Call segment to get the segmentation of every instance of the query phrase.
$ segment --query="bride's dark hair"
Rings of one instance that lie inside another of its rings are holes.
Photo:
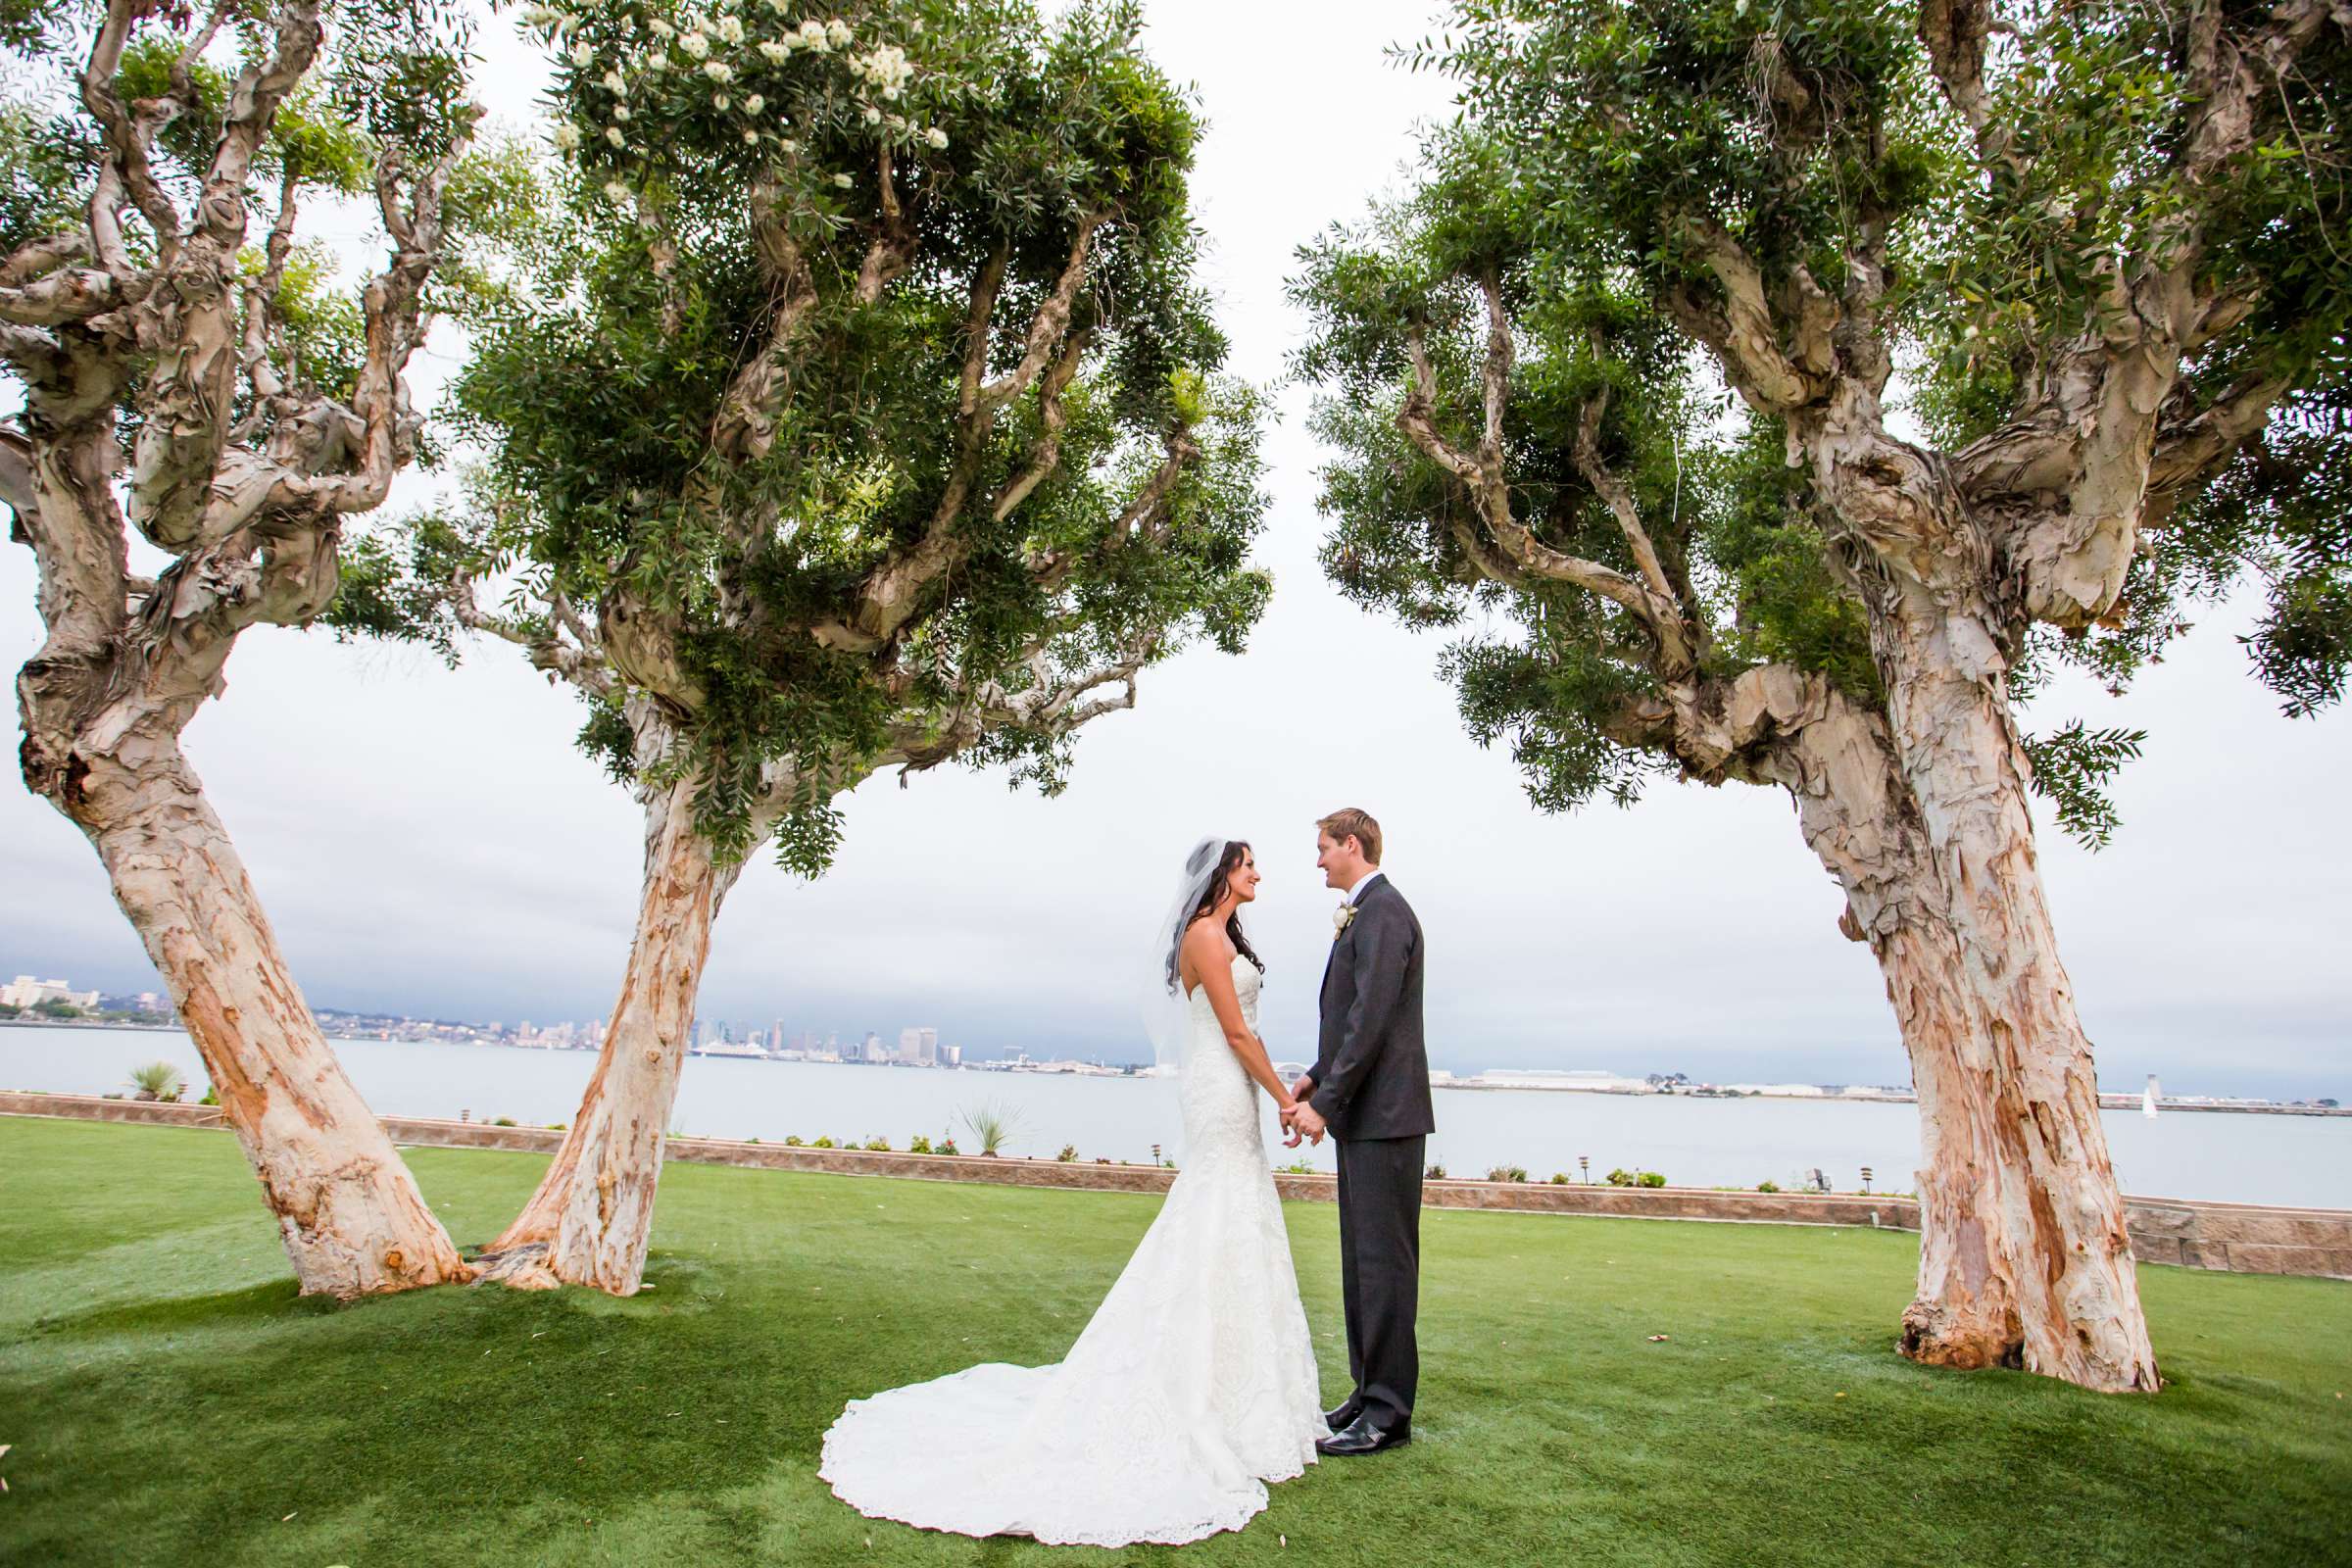
[[[1177,930],[1166,963],[1168,983],[1172,990],[1180,988],[1180,956],[1182,944],[1192,925],[1210,914],[1229,890],[1231,873],[1240,867],[1250,847],[1248,841],[1226,842],[1216,867],[1198,904]],[[1248,958],[1262,974],[1266,967],[1255,954],[1242,928],[1238,906],[1224,927],[1240,955]]]

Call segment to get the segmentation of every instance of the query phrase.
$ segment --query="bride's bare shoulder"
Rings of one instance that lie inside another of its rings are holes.
[[[1196,980],[1217,965],[1229,963],[1236,951],[1227,933],[1209,919],[1193,921],[1179,946],[1184,968],[1188,970],[1187,980]]]

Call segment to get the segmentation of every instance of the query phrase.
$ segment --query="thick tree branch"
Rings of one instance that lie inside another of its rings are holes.
[[[1076,376],[1092,335],[1086,328],[1070,332],[1062,351],[1039,384],[1040,433],[1022,469],[1003,488],[989,510],[992,520],[1001,523],[1058,466],[1061,447],[1060,437],[1067,424],[1067,414],[1062,402],[1062,396]]]
[[[238,362],[237,339],[230,320],[237,253],[246,232],[246,186],[253,157],[285,97],[315,62],[323,34],[318,20],[318,0],[284,0],[275,15],[273,51],[238,74],[197,203],[192,229],[168,243],[159,278],[147,301],[142,337],[152,334],[156,354],[138,400],[142,417],[134,445],[129,513],[134,522],[158,547],[178,552],[206,539],[208,502],[228,434]],[[97,115],[113,100],[112,86],[93,91],[85,80],[85,99]],[[135,197],[144,155],[136,169],[118,156]]]
[[[720,404],[711,434],[712,449],[727,462],[738,465],[759,462],[772,447],[778,415],[790,390],[789,357],[818,297],[800,248],[789,232],[781,189],[764,177],[753,192],[755,246],[770,290],[766,332],[761,345],[732,378]]]
[[[2246,376],[2208,406],[2175,419],[2160,422],[2148,470],[2147,491],[2150,515],[2142,521],[2152,524],[2171,510],[2182,493],[2206,480],[2228,464],[2246,440],[2262,431],[2275,405],[2290,390],[2290,378],[2282,374]]]
[[[1407,333],[1407,349],[1415,377],[1396,419],[1399,427],[1421,452],[1463,483],[1497,551],[1521,573],[1584,588],[1619,604],[1648,624],[1653,610],[1643,586],[1614,568],[1552,549],[1539,540],[1513,517],[1505,475],[1450,444],[1436,426],[1437,378],[1426,345],[1424,328],[1416,326]],[[1490,337],[1489,375],[1495,349]]]
[[[995,381],[984,381],[994,310],[1009,258],[1003,248],[985,267],[972,291],[965,361],[961,378],[956,455],[933,514],[919,538],[889,553],[862,582],[854,612],[842,621],[821,624],[812,629],[821,643],[846,650],[872,652],[890,644],[913,616],[925,592],[966,557],[976,541],[961,525],[996,420],[1004,407],[1035,383],[1050,362],[1076,368],[1065,349],[1094,236],[1107,216],[1093,212],[1080,220],[1059,277],[1029,322],[1021,362]]]
[[[88,259],[93,253],[92,239],[86,229],[48,236],[27,242],[0,263],[0,287],[20,288],[66,263]]]
[[[877,157],[880,218],[876,232],[861,263],[853,298],[863,307],[876,303],[888,285],[909,266],[917,248],[917,232],[896,189],[891,146],[886,139],[880,144]]]

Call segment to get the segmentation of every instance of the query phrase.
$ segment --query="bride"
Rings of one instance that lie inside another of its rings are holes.
[[[1264,1483],[1299,1476],[1327,1430],[1319,1405],[1318,1375],[1261,1130],[1258,1088],[1286,1106],[1291,1102],[1255,1033],[1261,967],[1243,931],[1238,908],[1252,900],[1260,876],[1248,844],[1211,837],[1194,848],[1153,957],[1153,1046],[1178,1057],[1186,1156],[1161,1210],[1063,1362],[1034,1369],[994,1362],[851,1402],[824,1439],[820,1474],[837,1495],[865,1515],[977,1537],[1022,1534],[1052,1544],[1183,1544],[1242,1526],[1268,1502]]]

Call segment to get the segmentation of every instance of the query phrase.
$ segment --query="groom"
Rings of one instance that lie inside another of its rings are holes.
[[[1318,821],[1318,863],[1329,885],[1345,894],[1321,993],[1318,1060],[1293,1088],[1298,1106],[1284,1116],[1295,1132],[1319,1143],[1327,1131],[1338,1138],[1338,1190],[1347,1336],[1354,1393],[1326,1418],[1333,1434],[1316,1443],[1320,1454],[1354,1456],[1407,1444],[1418,1366],[1415,1335],[1419,1244],[1418,1229],[1426,1137],[1434,1128],[1423,1027],[1423,937],[1411,907],[1380,872],[1381,835],[1377,821],[1361,810],[1344,808]]]

